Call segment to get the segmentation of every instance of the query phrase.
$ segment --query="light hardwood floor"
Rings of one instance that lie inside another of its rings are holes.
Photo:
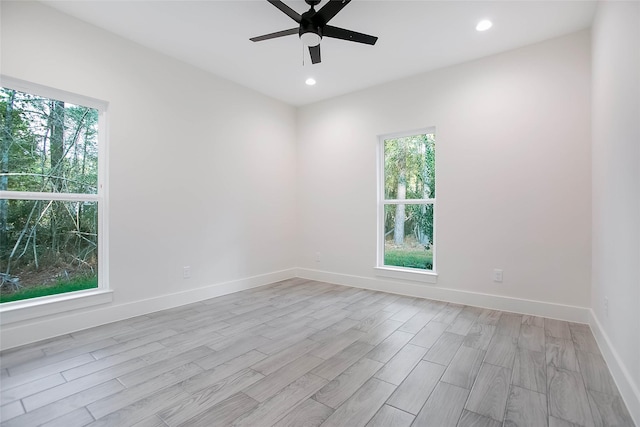
[[[298,279],[292,280],[86,330],[1,353],[1,426],[222,426],[368,426],[634,426],[588,326]]]

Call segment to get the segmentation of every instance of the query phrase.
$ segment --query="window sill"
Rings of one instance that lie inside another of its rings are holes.
[[[417,281],[432,284],[436,284],[438,275],[435,271],[422,271],[404,268],[382,267],[374,267],[375,275],[399,279]]]
[[[92,290],[80,291],[25,300],[3,303],[0,307],[0,317],[2,325],[19,322],[78,309],[109,303],[113,301],[113,290],[93,289]]]

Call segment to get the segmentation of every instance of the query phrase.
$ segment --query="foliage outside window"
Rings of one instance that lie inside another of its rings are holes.
[[[379,191],[380,197],[379,210],[380,249],[378,265],[386,267],[397,267],[430,271],[434,271],[434,221],[435,195],[435,133],[430,130],[417,134],[405,134],[397,136],[380,138],[381,177]]]
[[[99,178],[99,162],[103,106],[97,101],[83,98],[51,89],[27,84],[26,91],[21,84],[12,85],[3,80],[0,97],[0,303],[89,289],[98,288],[100,236],[103,202],[103,193]],[[54,94],[55,98],[38,95],[32,92]]]

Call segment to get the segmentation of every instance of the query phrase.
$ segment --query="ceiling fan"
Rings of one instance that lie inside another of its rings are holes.
[[[299,27],[289,29],[251,38],[251,41],[256,42],[295,34],[297,33],[305,46],[308,46],[312,63],[316,64],[321,62],[320,43],[323,37],[328,37],[372,45],[375,44],[378,38],[373,36],[329,25],[326,24],[352,0],[331,0],[318,11],[315,10],[315,6],[319,4],[322,0],[304,0],[310,6],[309,10],[301,15],[288,6],[280,0],[267,0],[272,4],[288,16],[299,24]]]

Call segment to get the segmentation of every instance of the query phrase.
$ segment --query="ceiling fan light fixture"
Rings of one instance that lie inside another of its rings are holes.
[[[491,28],[493,24],[491,24],[493,23],[489,20],[484,19],[486,20],[481,20],[476,26],[476,30],[480,32],[485,31]]]
[[[320,35],[313,32],[305,32],[300,35],[300,39],[305,47],[311,47],[319,45],[321,40],[321,36]]]

